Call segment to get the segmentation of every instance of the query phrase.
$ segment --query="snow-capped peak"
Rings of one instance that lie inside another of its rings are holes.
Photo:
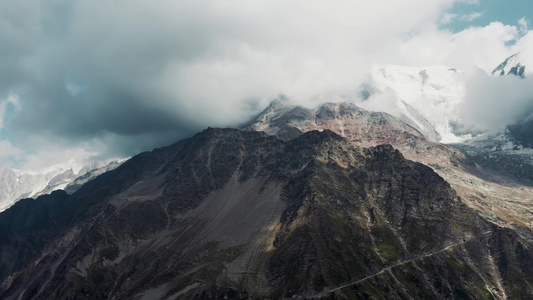
[[[13,169],[1,164],[0,165],[0,212],[6,209],[22,198],[34,198],[41,195],[46,194],[58,189],[64,189],[68,192],[73,192],[84,183],[98,175],[106,171],[114,169],[122,163],[126,159],[108,160],[99,162],[77,161],[72,159],[63,163],[37,170],[23,170]]]
[[[533,72],[533,57],[533,53],[527,52],[519,52],[509,57],[491,72],[492,75],[514,75],[522,77],[530,76]]]
[[[446,143],[458,142],[470,138],[470,136],[458,136],[453,133],[452,124],[459,122],[457,118],[457,107],[463,101],[465,93],[464,72],[446,66],[412,67],[393,65],[380,65],[373,68],[370,75],[370,81],[367,85],[370,95],[367,100],[363,101],[358,105],[369,110],[385,111],[404,120],[417,129],[429,139]],[[384,101],[383,96],[388,99]]]

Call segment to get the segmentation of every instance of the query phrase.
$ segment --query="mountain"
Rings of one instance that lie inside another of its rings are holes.
[[[509,57],[492,71],[491,74],[496,75],[513,75],[521,77],[525,77],[529,76],[533,73],[533,69],[527,68],[528,64],[529,66],[533,65],[533,57],[530,53],[526,52],[519,52]]]
[[[470,158],[483,167],[493,168],[519,179],[527,185],[533,185],[533,121],[531,117],[532,109],[525,107],[522,117],[515,120],[514,124],[509,125],[501,131],[495,134],[485,133],[479,134],[471,139],[452,145],[467,154]],[[509,57],[493,70],[492,75],[499,76],[518,76],[524,79],[533,73],[526,67],[533,64],[533,60],[528,53],[517,53]]]
[[[511,125],[507,126],[507,130],[510,140],[516,144],[528,148],[533,149],[533,121],[530,116],[526,117],[526,118],[519,120],[515,123]]]
[[[461,121],[458,116],[457,106],[463,101],[465,93],[464,72],[456,69],[444,66],[418,67],[411,67],[392,65],[375,66],[370,73],[368,82],[361,87],[362,102],[357,104],[369,110],[386,112],[399,118],[419,131],[429,140],[444,143],[459,142],[470,139],[472,133],[461,131]]]
[[[98,176],[71,195],[58,191],[35,200],[21,200],[0,215],[0,299],[276,299],[287,298],[316,299],[458,299],[527,299],[533,297],[533,244],[515,230],[488,220],[466,205],[446,181],[427,166],[406,159],[390,145],[361,148],[329,130],[307,132],[285,141],[261,132],[211,128],[171,146],[136,155],[116,169]]]
[[[393,65],[377,65],[372,68],[367,82],[360,87],[360,100],[357,104],[361,107],[373,111],[386,112],[402,120],[419,131],[429,140],[449,144],[460,144],[469,142],[477,137],[490,141],[495,137],[485,132],[471,128],[460,118],[459,109],[466,96],[466,80],[465,73],[455,68],[444,66],[412,67]],[[508,140],[518,146],[533,148],[533,120],[532,116],[533,108],[525,108],[523,116],[513,124],[502,129],[497,138],[503,134]],[[491,75],[512,75],[525,78],[533,74],[533,68],[529,69],[527,65],[533,65],[533,54],[526,52],[519,52],[507,58],[492,71]],[[500,142],[496,141],[494,147]]]
[[[51,192],[60,189],[64,189],[69,193],[73,193],[84,183],[98,175],[118,167],[124,160],[113,160],[113,161],[78,164],[73,162],[69,162],[42,170],[36,172],[28,171],[15,170],[0,164],[0,212],[6,209],[12,205],[17,201],[24,198],[34,198]]]
[[[530,212],[533,211],[533,205],[529,200],[532,194],[533,162],[529,151],[513,151],[509,155],[503,143],[500,150],[484,147],[490,147],[481,143],[448,145],[430,141],[407,123],[386,113],[366,111],[352,103],[327,103],[311,109],[293,105],[287,99],[276,101],[266,108],[246,130],[262,131],[282,139],[289,139],[311,130],[330,130],[342,136],[355,145],[364,147],[389,144],[399,151],[408,159],[422,163],[431,168],[450,184],[467,205],[484,213],[487,217],[496,222],[502,221],[502,224],[518,224],[529,229],[533,229],[533,219]],[[495,140],[491,140],[488,145],[492,145]]]
[[[530,110],[525,110],[523,117],[497,134],[492,134],[471,128],[460,119],[458,110],[465,97],[465,73],[457,69],[443,66],[421,67],[411,67],[390,65],[374,66],[366,84],[361,87],[361,101],[356,103],[361,107],[376,111],[387,112],[401,119],[424,135],[429,141],[445,143],[458,149],[474,164],[481,168],[498,170],[496,177],[512,177],[522,184],[531,185],[533,181],[533,149],[533,121]],[[530,74],[526,67],[533,59],[528,53],[518,53],[504,60],[492,73],[496,75],[507,74],[526,77]],[[452,183],[456,175],[448,177],[440,171],[436,171]],[[404,150],[401,150],[408,158],[423,162],[423,160],[407,154]],[[459,176],[458,185],[463,185],[464,176]]]
[[[368,146],[386,143],[395,143],[401,140],[423,139],[425,137],[418,130],[401,120],[386,113],[368,111],[350,103],[326,103],[314,109],[310,109],[299,106],[292,105],[288,99],[279,99],[272,102],[256,119],[247,129],[254,131],[263,131],[270,135],[274,135],[282,140],[290,140],[308,131],[329,129],[350,140],[356,141],[363,145]]]

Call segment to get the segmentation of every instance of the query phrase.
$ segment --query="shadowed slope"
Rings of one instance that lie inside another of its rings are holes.
[[[405,159],[400,152],[387,145],[365,149],[357,147],[330,130],[309,132],[285,143],[261,132],[248,132],[231,129],[209,129],[194,137],[169,147],[138,155],[114,171],[100,176],[69,198],[60,192],[41,199],[42,206],[21,202],[28,207],[17,206],[0,215],[0,224],[8,224],[11,229],[2,233],[1,257],[12,257],[21,248],[32,249],[16,266],[3,259],[0,297],[7,299],[158,299],[281,298],[287,297],[320,298],[381,297],[427,299],[511,297],[519,291],[526,298],[532,295],[531,245],[513,232],[486,222],[464,205],[446,182],[428,167]],[[33,222],[34,226],[22,226],[26,216],[37,215],[45,211],[51,211],[43,220]],[[43,238],[36,244],[33,239],[36,235]]]

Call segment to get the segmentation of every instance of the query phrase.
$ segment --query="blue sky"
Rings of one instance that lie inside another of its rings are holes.
[[[479,3],[455,3],[452,8],[446,12],[450,14],[455,14],[459,16],[476,16],[472,14],[480,13],[480,16],[471,21],[458,18],[443,27],[458,32],[468,27],[477,26],[486,26],[493,22],[500,22],[509,25],[518,25],[518,20],[524,18],[530,22],[533,18],[533,1],[527,0],[480,0]]]

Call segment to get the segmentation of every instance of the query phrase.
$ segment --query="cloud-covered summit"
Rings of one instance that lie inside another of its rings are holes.
[[[281,93],[301,104],[315,105],[319,101],[354,98],[373,62],[413,65],[451,64],[459,67],[470,64],[489,68],[512,51],[505,42],[518,38],[518,28],[497,23],[456,33],[440,29],[438,24],[454,0],[365,1],[337,1],[334,5],[320,1],[163,1],[149,2],[141,0],[101,2],[86,0],[30,0],[2,2],[0,9],[0,108],[16,96],[17,106],[8,114],[0,110],[2,122],[0,149],[7,149],[3,156],[22,165],[43,153],[55,153],[60,160],[62,151],[84,148],[84,153],[123,156],[170,143],[208,126],[236,126],[246,121]],[[34,159],[31,167],[51,162]],[[471,40],[486,44],[472,47]]]

